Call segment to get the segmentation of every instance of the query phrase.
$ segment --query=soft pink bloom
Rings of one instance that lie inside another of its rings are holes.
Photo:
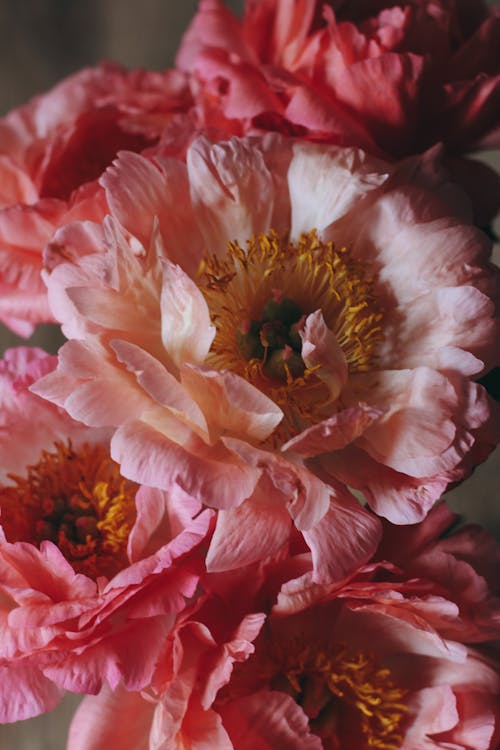
[[[200,548],[209,530],[210,514],[180,495],[140,486],[121,477],[117,466],[109,457],[108,431],[92,429],[71,420],[66,413],[28,392],[32,381],[55,366],[55,359],[34,348],[9,350],[0,365],[0,523],[0,722],[13,722],[53,709],[65,689],[85,693],[97,693],[105,683],[115,687],[122,683],[135,691],[149,684],[159,655],[159,646],[188,598],[192,597],[204,566]]]
[[[449,200],[458,212],[461,201],[436,172],[429,192],[431,164],[387,174],[388,165],[373,161],[357,150],[284,142],[273,137],[261,141],[239,140],[213,145],[201,138],[188,150],[187,163],[161,158],[150,161],[136,154],[123,154],[102,179],[113,215],[90,233],[106,250],[56,265],[47,280],[52,308],[70,341],[60,349],[58,369],[39,381],[34,389],[87,425],[113,427],[111,451],[125,477],[166,490],[179,485],[188,495],[220,512],[207,560],[209,571],[227,570],[277,553],[298,530],[312,552],[317,580],[337,580],[373,553],[379,535],[375,518],[360,507],[347,488],[361,491],[377,513],[401,524],[420,521],[450,482],[458,481],[488,454],[498,437],[486,392],[472,379],[495,365],[498,354],[498,323],[491,295],[497,294],[498,276],[489,264],[490,240],[466,220],[450,213]],[[90,227],[72,226],[61,237],[62,259],[72,255]]]
[[[96,181],[121,149],[141,151],[158,143],[162,132],[166,141],[176,142],[175,119],[190,108],[191,100],[185,75],[179,71],[151,72],[136,70],[130,72],[116,65],[103,64],[94,68],[87,68],[65,79],[50,91],[34,99],[0,119],[0,320],[21,335],[29,335],[36,323],[52,319],[46,300],[46,291],[40,276],[43,249],[57,227],[76,220],[100,220],[107,211],[105,198]],[[184,128],[185,139],[190,128]]]
[[[177,66],[195,76],[194,94],[201,122],[223,132],[241,135],[251,131],[277,131],[309,139],[363,147],[370,152],[398,158],[423,151],[438,142],[444,142],[450,155],[500,145],[499,113],[500,105],[500,15],[481,0],[435,0],[407,0],[398,3],[391,0],[300,0],[246,0],[244,20],[240,21],[218,0],[203,0],[177,55]],[[457,160],[453,161],[455,172],[482,206],[476,218],[480,224],[498,208],[499,179],[478,162]],[[485,191],[485,179],[491,184]]]
[[[494,750],[500,738],[500,603],[497,579],[487,571],[500,563],[500,547],[484,532],[470,526],[440,540],[453,518],[445,506],[437,507],[422,524],[409,528],[387,528],[376,560],[360,568],[350,579],[330,586],[314,586],[307,554],[255,569],[205,577],[199,605],[183,615],[167,639],[163,655],[150,688],[142,694],[105,690],[99,696],[84,698],[70,729],[68,750],[102,750],[119,744],[121,750],[178,750],[188,747],[198,750],[275,750],[279,748],[297,750],[366,750],[375,746],[389,750],[429,750],[447,747],[456,750]],[[397,550],[396,560],[384,558],[391,549]]]

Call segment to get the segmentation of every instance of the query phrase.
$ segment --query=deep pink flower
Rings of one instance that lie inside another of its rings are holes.
[[[365,513],[346,488],[361,490],[376,512],[399,524],[420,521],[450,482],[459,481],[488,454],[498,437],[485,391],[471,379],[496,364],[498,327],[492,295],[497,294],[498,276],[488,262],[491,245],[484,234],[451,212],[447,202],[457,197],[436,173],[432,191],[426,190],[431,164],[396,171],[356,150],[286,142],[272,137],[263,141],[239,140],[213,145],[201,138],[188,150],[187,163],[124,153],[102,179],[113,215],[102,226],[68,227],[60,241],[63,260],[89,234],[104,250],[69,263],[61,261],[47,277],[52,308],[70,341],[60,349],[58,369],[37,383],[36,391],[88,425],[114,427],[111,452],[126,477],[167,490],[176,484],[198,501],[220,511],[207,559],[210,571],[230,569],[274,554],[299,531],[313,554],[316,577],[323,580],[339,579],[373,552],[378,533],[374,517]]]
[[[462,750],[494,750],[500,737],[500,604],[497,579],[486,572],[500,561],[500,548],[485,532],[469,527],[440,540],[453,517],[443,505],[433,511],[425,522],[412,528],[388,528],[376,560],[360,568],[352,578],[334,586],[314,586],[306,555],[289,559],[262,569],[206,577],[199,605],[183,617],[167,639],[164,654],[149,690],[142,694],[106,690],[97,697],[85,698],[73,719],[67,750],[103,750],[118,743],[123,750],[156,750],[184,748],[234,750],[322,750],[384,748],[388,750],[429,750],[446,747]],[[391,549],[398,551],[396,561],[382,557]]]
[[[248,132],[275,130],[309,139],[363,147],[370,152],[398,158],[420,152],[439,142],[444,142],[449,155],[500,145],[499,115],[500,105],[500,15],[480,0],[406,0],[397,3],[392,0],[300,0],[246,0],[244,20],[240,21],[218,0],[203,0],[178,52],[177,65],[199,79],[194,94],[202,123],[221,131],[241,135]],[[499,177],[478,162],[450,159],[457,176],[477,201],[477,220],[481,225],[498,207]]]
[[[0,119],[0,320],[21,335],[29,335],[37,323],[51,318],[46,299],[46,291],[40,276],[43,248],[58,227],[75,220],[101,220],[107,211],[105,198],[96,181],[121,149],[141,151],[157,143],[166,128],[173,130],[165,140],[176,141],[173,124],[178,113],[186,112],[191,102],[185,75],[178,71],[152,72],[136,70],[130,72],[116,65],[104,64],[93,68],[87,68],[65,79],[54,88]],[[184,129],[187,138],[190,128]]]
[[[0,722],[16,721],[47,711],[56,706],[64,689],[96,694],[104,683],[116,686],[120,683],[137,690],[149,684],[159,655],[159,645],[187,600],[193,595],[204,564],[199,549],[209,529],[210,511],[199,514],[199,507],[180,496],[136,485],[120,475],[118,466],[110,459],[108,432],[88,428],[71,420],[66,413],[33,395],[28,389],[32,381],[55,366],[55,358],[33,349],[10,350],[0,364],[0,523]]]

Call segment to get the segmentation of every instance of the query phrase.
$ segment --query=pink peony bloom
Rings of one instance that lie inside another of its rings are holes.
[[[197,501],[219,511],[207,562],[210,571],[228,570],[275,554],[299,533],[312,552],[317,580],[338,580],[372,554],[379,535],[376,519],[361,508],[347,488],[361,491],[377,513],[403,525],[421,520],[449,483],[460,480],[487,455],[497,440],[497,427],[485,391],[471,379],[494,365],[498,354],[498,323],[491,295],[497,293],[498,277],[488,261],[491,246],[486,236],[463,219],[452,216],[444,200],[455,196],[435,177],[434,193],[417,184],[430,178],[414,169],[409,180],[356,150],[285,142],[273,137],[263,141],[237,140],[213,146],[201,138],[188,150],[187,163],[124,153],[102,179],[113,217],[91,231],[106,250],[57,265],[47,279],[52,308],[70,341],[60,349],[58,369],[37,382],[34,391],[65,408],[72,417],[92,426],[114,428],[110,451],[126,478],[166,490],[178,486]],[[68,228],[60,244],[64,259],[90,230],[77,225]]]
[[[191,100],[185,76],[178,71],[150,72],[137,70],[129,72],[115,65],[104,64],[94,68],[89,68],[67,78],[46,94],[37,97],[0,120],[0,320],[22,336],[30,335],[36,323],[52,319],[46,300],[46,291],[40,276],[43,249],[57,227],[76,220],[100,220],[107,210],[104,194],[95,182],[121,149],[141,151],[156,144],[167,125],[171,128],[177,114],[188,110]],[[167,140],[175,139],[173,131]]]
[[[307,555],[289,559],[262,569],[206,577],[199,605],[181,618],[167,639],[164,652],[150,688],[144,694],[105,690],[98,697],[86,697],[77,711],[70,730],[68,750],[105,750],[113,745],[125,750],[154,750],[190,748],[228,750],[367,750],[374,747],[390,750],[431,750],[445,747],[457,750],[494,750],[500,738],[500,601],[493,566],[500,563],[500,547],[484,532],[471,526],[443,539],[438,538],[453,518],[443,505],[433,511],[425,522],[412,528],[388,528],[376,560],[360,568],[351,578],[333,586],[313,585]],[[396,561],[382,558],[392,548],[399,552]]]
[[[499,146],[500,74],[500,15],[481,0],[462,0],[456,3],[448,0],[407,0],[398,3],[391,0],[305,0],[293,3],[286,0],[247,0],[244,18],[240,21],[218,0],[202,0],[200,8],[184,38],[176,61],[180,69],[191,73],[198,82],[193,91],[201,121],[207,126],[237,135],[268,130],[344,145],[358,145],[373,153],[398,158],[425,150],[435,143],[444,142],[451,156],[479,148]],[[453,160],[453,169],[478,203],[476,219],[481,225],[498,209],[499,177],[477,161]],[[485,180],[491,184],[485,191]]]
[[[55,359],[36,349],[9,350],[0,365],[0,524],[0,723],[27,718],[55,708],[64,690],[96,694],[105,683],[114,686],[123,683],[133,691],[149,684],[159,655],[159,646],[188,598],[192,597],[204,566],[200,550],[209,529],[210,511],[198,515],[200,508],[183,498],[133,483],[120,475],[118,466],[110,459],[107,434],[74,422],[66,413],[28,392],[33,380],[54,367]]]

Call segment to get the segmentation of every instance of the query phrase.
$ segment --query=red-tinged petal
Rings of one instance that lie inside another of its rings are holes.
[[[369,126],[379,146],[387,152],[402,155],[411,150],[419,120],[418,107],[424,67],[423,57],[410,53],[399,54],[387,53],[377,57],[369,57],[344,68],[336,66],[329,70],[330,82],[338,99],[345,105],[356,112],[362,121]]]
[[[345,493],[341,495],[337,493],[324,517],[311,529],[303,531],[304,538],[311,550],[314,569],[313,580],[320,583],[341,581],[373,556],[381,539],[382,529],[378,518],[361,507],[355,498]]]
[[[283,413],[279,407],[259,390],[237,375],[228,371],[220,371],[185,364],[181,372],[181,380],[186,389],[199,404],[210,427],[213,440],[224,434],[230,434],[243,439],[248,436],[257,441],[263,440],[269,436],[282,419]]]
[[[14,662],[11,666],[0,666],[0,723],[9,723],[34,717],[52,710],[57,706],[63,696],[63,691],[44,676],[35,664]]]
[[[29,176],[9,157],[2,154],[0,158],[0,209],[16,203],[32,204],[38,199],[38,192]]]
[[[129,692],[119,685],[114,692],[106,685],[98,695],[85,697],[77,709],[71,723],[68,736],[67,750],[109,750],[114,747],[124,750],[150,750],[149,735],[155,707],[154,703],[144,700],[139,693]]]
[[[281,747],[290,750],[321,750],[322,743],[319,737],[310,733],[308,718],[299,705],[289,696],[283,693],[263,690],[250,696],[227,703],[221,710],[224,725],[229,734],[234,747],[240,750],[276,750]]]
[[[199,5],[198,11],[187,30],[182,39],[179,51],[176,56],[176,65],[179,69],[194,72],[199,55],[207,48],[223,48],[229,53],[233,53],[240,58],[250,54],[246,49],[240,30],[240,25],[235,15],[219,0],[202,0]]]
[[[287,442],[280,448],[284,452],[289,451],[298,453],[305,458],[342,449],[361,436],[370,425],[382,416],[383,412],[367,405],[361,404],[359,406],[342,410],[332,417],[309,428]]]

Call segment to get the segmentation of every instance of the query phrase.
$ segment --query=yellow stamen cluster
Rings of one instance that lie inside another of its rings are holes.
[[[341,645],[327,651],[314,651],[308,646],[302,653],[293,667],[285,670],[284,675],[299,699],[303,690],[301,680],[306,675],[309,679],[314,678],[326,687],[333,698],[330,702],[323,694],[322,711],[326,710],[326,715],[317,722],[321,733],[321,725],[328,726],[328,710],[335,712],[335,704],[339,702],[357,710],[360,730],[366,742],[367,748],[376,748],[380,750],[398,750],[402,743],[403,737],[401,730],[407,707],[404,702],[406,692],[393,683],[389,669],[378,666],[373,655],[362,652],[352,652]]]
[[[324,243],[319,239],[316,231],[312,230],[294,243],[272,231],[252,238],[244,249],[236,242],[228,243],[228,255],[223,260],[213,255],[205,260],[200,271],[199,284],[210,310],[216,333],[208,361],[214,367],[233,371],[244,377],[278,403],[286,414],[281,428],[283,438],[323,419],[325,406],[329,401],[328,389],[318,376],[315,368],[296,365],[300,355],[300,345],[292,352],[294,368],[288,367],[285,359],[283,363],[283,378],[275,377],[269,366],[270,357],[275,354],[263,334],[266,308],[276,295],[294,304],[304,319],[311,313],[321,309],[326,324],[335,335],[345,357],[351,373],[366,371],[374,364],[377,346],[382,338],[381,315],[372,292],[373,282],[365,277],[360,264],[354,261],[347,248],[336,249],[332,242]],[[255,335],[260,337],[261,350],[257,345],[247,355],[237,340],[243,326],[261,326]]]
[[[123,478],[117,465],[102,446],[85,444],[76,451],[69,442],[56,442],[53,452],[43,450],[37,463],[28,467],[26,476],[9,476],[14,484],[0,488],[1,521],[9,542],[26,541],[39,545],[45,539],[55,543],[76,572],[96,578],[100,575],[110,577],[128,565],[126,550],[129,535],[136,518],[135,495],[138,485]]]

